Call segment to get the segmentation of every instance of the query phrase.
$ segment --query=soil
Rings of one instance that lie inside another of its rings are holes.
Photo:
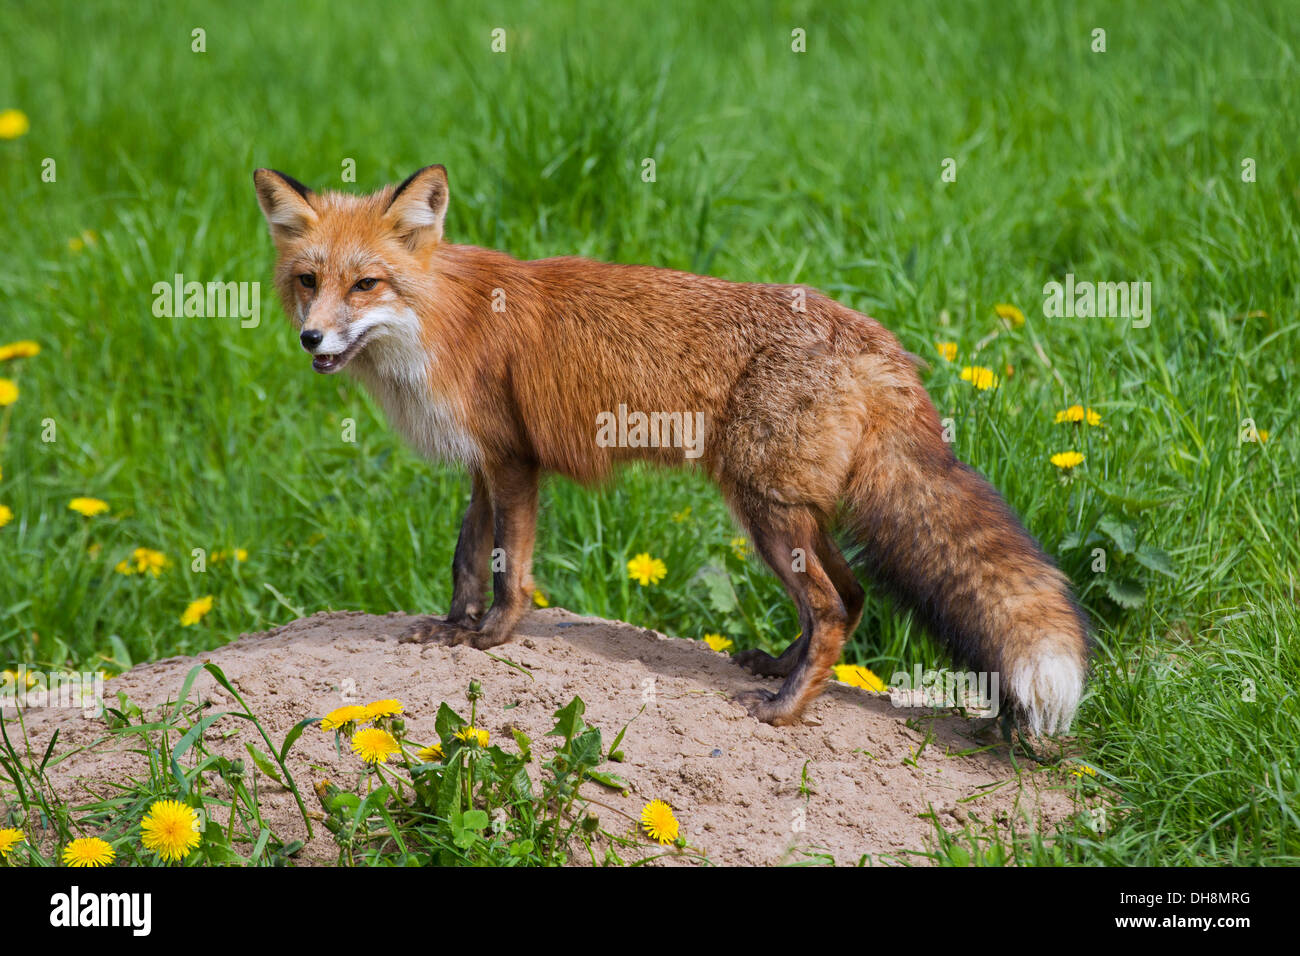
[[[760,865],[833,860],[836,864],[928,862],[916,853],[934,845],[936,824],[946,830],[985,825],[1048,830],[1080,809],[1070,795],[1069,772],[1010,757],[995,721],[927,710],[895,708],[887,696],[833,682],[797,726],[778,728],[758,722],[731,698],[740,691],[778,683],[754,677],[700,641],[672,638],[651,630],[550,608],[529,613],[512,642],[488,654],[471,648],[398,643],[409,616],[327,612],[238,640],[195,658],[171,658],[139,666],[105,682],[105,698],[113,705],[119,690],[147,711],[177,698],[186,675],[199,660],[218,663],[277,744],[297,722],[343,705],[393,697],[403,701],[409,738],[431,743],[436,710],[442,700],[467,716],[466,685],[474,678],[485,690],[477,723],[510,750],[512,725],[533,738],[535,759],[545,759],[556,738],[546,738],[555,711],[579,695],[586,704],[586,722],[603,730],[606,746],[628,721],[623,763],[606,765],[630,784],[626,795],[589,783],[603,828],[627,833],[646,802],[660,798],[672,807],[690,846],[722,865]],[[56,726],[62,730],[50,776],[61,797],[74,803],[111,793],[111,782],[146,775],[145,761],[125,740],[106,735],[104,722],[73,709],[28,708],[25,715],[33,749],[41,754]],[[288,764],[312,812],[320,810],[310,785],[326,777],[342,787],[359,783],[357,757],[336,752],[334,734],[312,727],[295,743]],[[262,779],[263,813],[284,840],[305,838],[305,830],[289,791]],[[225,716],[207,734],[211,751],[247,758],[244,740],[266,748],[250,723]],[[320,828],[295,859],[302,864],[331,864],[339,854],[328,831]],[[189,694],[219,710],[235,706],[228,693],[203,672]],[[660,864],[691,863],[691,858],[668,856]]]

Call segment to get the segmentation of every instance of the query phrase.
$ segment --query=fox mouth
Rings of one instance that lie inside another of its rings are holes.
[[[333,374],[342,369],[360,350],[370,331],[368,328],[341,352],[334,354],[319,353],[314,355],[312,361],[312,366],[315,371],[321,374]]]

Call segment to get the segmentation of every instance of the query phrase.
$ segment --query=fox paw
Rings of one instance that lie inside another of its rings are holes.
[[[739,693],[734,699],[747,709],[750,715],[761,721],[777,726],[792,724],[798,721],[799,713],[790,706],[788,702],[781,700],[778,694],[761,689],[757,689]]]
[[[399,640],[400,643],[434,643],[450,646],[468,643],[472,644],[478,635],[476,631],[470,627],[441,618],[429,616],[419,618],[404,631]]]

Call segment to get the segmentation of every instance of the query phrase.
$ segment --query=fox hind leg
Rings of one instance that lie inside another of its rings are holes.
[[[778,505],[765,500],[737,509],[753,538],[756,549],[782,582],[797,606],[803,636],[780,657],[759,664],[773,670],[790,665],[785,681],[777,694],[762,690],[749,691],[738,697],[754,717],[779,726],[797,721],[807,705],[821,692],[848,635],[848,627],[861,615],[861,603],[851,588],[849,607],[837,588],[835,577],[852,583],[857,592],[861,590],[851,572],[843,579],[842,570],[826,549],[832,548],[810,508]],[[835,572],[834,577],[822,563],[826,554]]]
[[[825,532],[819,530],[816,541],[816,557],[822,564],[842,602],[847,616],[846,637],[851,637],[860,621],[865,600],[865,593],[848,562],[839,549]],[[789,677],[802,658],[809,643],[805,631],[801,633],[778,658],[759,649],[747,649],[735,655],[734,662],[758,676]]]
[[[823,565],[843,603],[847,617],[846,638],[852,637],[861,620],[865,601],[865,592],[850,564],[834,541],[823,531],[817,538],[817,556]]]
[[[737,654],[733,658],[736,663],[757,676],[786,677],[791,673],[806,651],[808,642],[802,631],[778,657],[756,648],[748,649]]]

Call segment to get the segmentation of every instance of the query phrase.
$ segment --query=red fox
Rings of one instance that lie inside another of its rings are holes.
[[[1023,726],[1037,734],[1067,730],[1082,694],[1091,640],[1088,623],[1062,575],[987,481],[953,456],[911,356],[881,324],[805,286],[729,282],[661,268],[600,263],[570,256],[523,262],[502,253],[443,241],[450,186],[443,165],[432,165],[366,196],[314,191],[274,169],[255,170],[256,193],[277,250],[275,286],[317,373],[352,372],[382,405],[395,427],[425,456],[466,466],[473,489],[453,556],[453,598],[446,618],[422,617],[402,638],[488,648],[508,641],[534,595],[531,568],[541,474],[551,471],[591,484],[628,459],[703,466],[797,606],[802,633],[778,658],[752,649],[736,659],[756,675],[785,677],[779,692],[749,690],[739,698],[753,716],[775,725],[793,724],[822,689],[863,612],[864,596],[853,563],[902,603],[963,662],[999,677],[1002,696]],[[856,547],[850,561],[831,539],[837,524]],[[485,605],[490,563],[494,603]]]

